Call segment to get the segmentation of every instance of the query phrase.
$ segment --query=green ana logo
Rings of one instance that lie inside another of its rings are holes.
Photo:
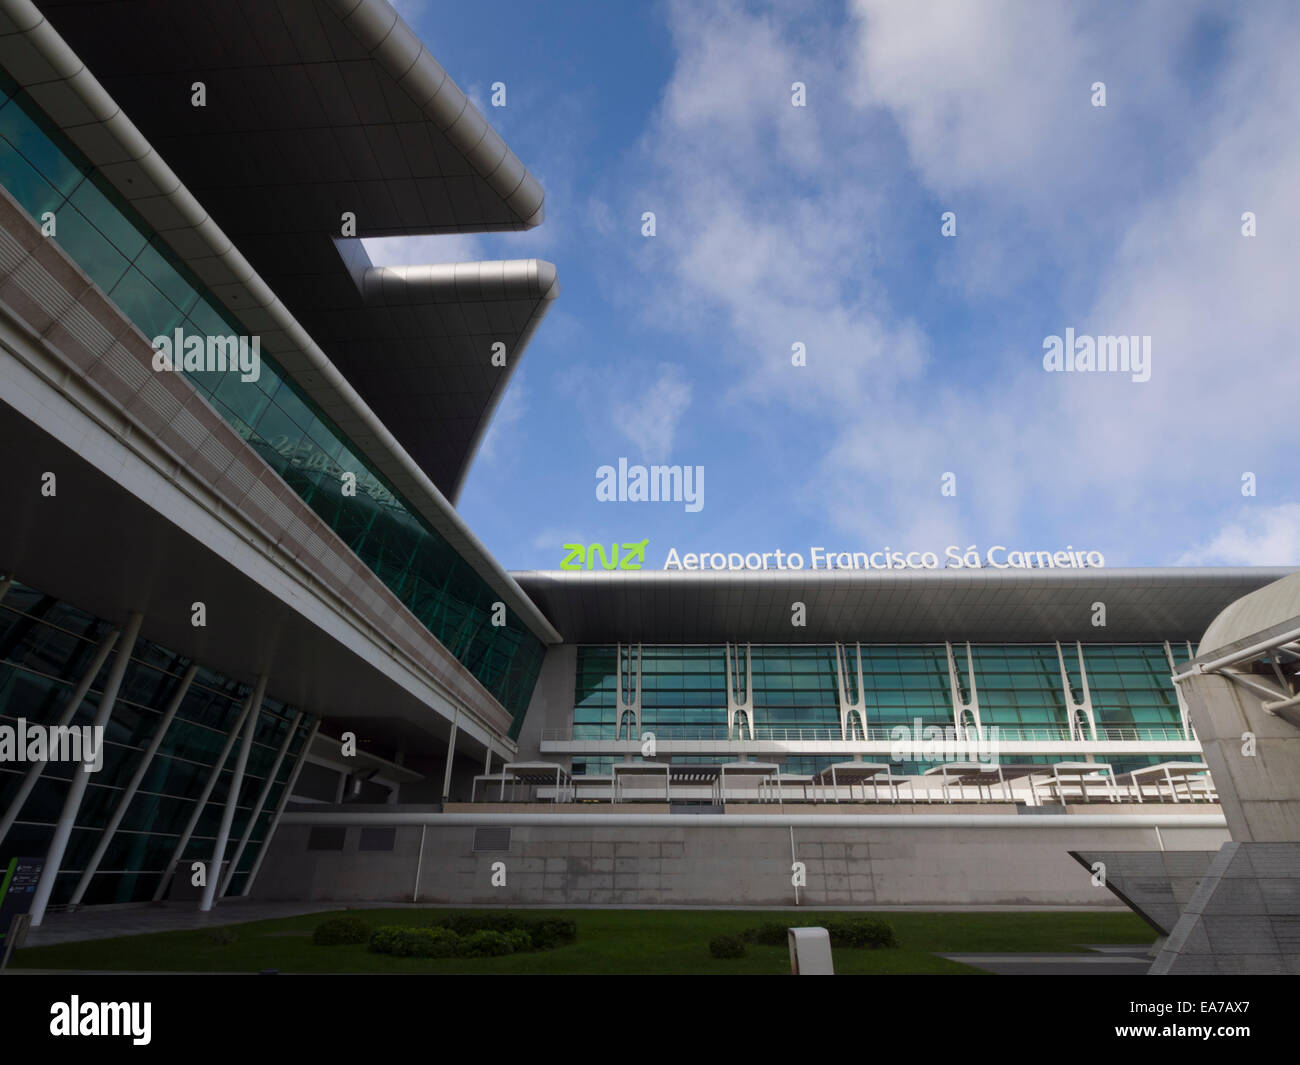
[[[645,549],[648,543],[647,539],[636,543],[625,543],[621,545],[622,552],[618,543],[611,544],[610,554],[606,555],[604,544],[567,544],[563,545],[568,553],[561,562],[561,570],[580,570],[584,568],[594,569],[598,552],[601,560],[601,568],[607,570],[641,570],[644,560]]]

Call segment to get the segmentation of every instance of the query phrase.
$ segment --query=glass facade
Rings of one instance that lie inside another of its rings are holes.
[[[147,901],[152,898],[229,735],[238,722],[249,688],[200,666],[84,896],[85,904]],[[79,681],[94,659],[98,645],[113,626],[64,602],[14,582],[0,604],[0,726],[56,725]],[[104,737],[103,767],[91,774],[50,903],[67,903],[178,687],[190,661],[140,637],[132,651]],[[0,868],[12,857],[45,856],[73,773],[84,771],[81,763],[50,761],[0,846]],[[227,857],[233,856],[297,711],[267,697],[260,707],[244,778],[237,800]],[[238,895],[258,854],[277,804],[308,735],[313,719],[302,715],[230,885],[229,894]],[[228,754],[181,860],[210,862],[238,755],[238,742]],[[69,725],[82,727],[92,723],[106,679],[121,647],[110,653]],[[0,761],[0,811],[11,806],[30,763]]]
[[[361,456],[360,452],[271,359],[262,354],[260,379],[245,383],[233,372],[186,371],[186,377],[221,415],[513,716],[511,735],[517,737],[544,655],[545,645],[511,612],[502,626],[491,625],[492,608],[501,597],[459,555]],[[55,240],[148,339],[180,329],[185,337],[245,336],[244,327],[170,251],[163,240],[125,204],[25,93],[5,75],[0,77],[0,182],[37,222],[49,211],[56,221]],[[341,474],[346,471],[357,475],[356,496],[341,493]]]
[[[819,645],[754,646],[750,648],[753,684],[754,732],[756,739],[825,740],[841,738],[835,647]],[[997,726],[1002,739],[1068,739],[1068,711],[1055,644],[1032,645],[971,645],[971,658],[982,726]],[[1163,644],[1091,645],[1082,648],[1097,729],[1125,730],[1124,739],[1182,739],[1179,709]],[[644,646],[641,727],[662,739],[726,739],[726,660],[723,646]],[[889,739],[889,730],[898,725],[952,727],[954,714],[945,645],[861,645],[864,709],[872,740]],[[616,734],[617,660],[614,646],[578,647],[572,739],[581,740],[613,739]],[[783,763],[790,772],[815,772],[837,760],[837,756],[791,756]],[[971,673],[964,644],[952,647],[962,698],[971,698]],[[1083,698],[1077,650],[1072,643],[1061,648],[1075,700]],[[854,703],[858,694],[856,649],[850,645],[846,655],[847,693]],[[1160,756],[1127,756],[1110,760],[1117,772],[1163,760]],[[738,661],[733,658],[737,691],[744,691],[743,646]],[[1005,763],[1054,761],[1052,756],[1007,756]],[[1176,664],[1190,655],[1185,645],[1171,645]],[[590,773],[614,760],[584,758]],[[899,771],[920,772],[929,766],[907,763]]]
[[[689,735],[695,730],[715,728],[720,714],[725,727],[726,675],[722,647],[682,646],[647,646],[642,649],[642,730]],[[573,735],[575,739],[614,738],[616,728],[618,672],[615,647],[578,647],[577,688]],[[624,651],[626,679],[627,647]],[[625,700],[632,694],[625,690]]]

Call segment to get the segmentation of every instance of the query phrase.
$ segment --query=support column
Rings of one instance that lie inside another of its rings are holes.
[[[1075,702],[1065,665],[1061,646],[1058,640],[1056,646],[1063,688],[1063,693],[1068,715],[1070,740],[1097,740],[1095,720],[1085,666],[1080,642],[1075,641],[1083,694],[1083,700],[1080,704]],[[1082,731],[1078,722],[1079,713],[1084,714],[1091,736],[1075,735]]]
[[[628,654],[627,686],[632,692],[630,701],[624,699],[624,660],[622,644],[617,644],[616,730],[615,739],[621,738],[624,718],[629,715],[632,719],[628,724],[628,740],[639,740],[641,733],[641,685],[642,681],[641,658],[641,645],[637,644],[634,665],[631,645],[627,648]],[[635,725],[635,736],[633,732],[633,721]]]
[[[425,843],[427,828],[427,824],[422,824],[419,848],[412,895],[412,902],[418,902],[418,893]]]
[[[442,790],[442,801],[445,805],[449,800],[456,741],[458,733],[459,706],[455,711],[449,738],[448,750]]]
[[[43,870],[34,895],[30,911],[32,927],[39,927],[42,923],[79,809],[89,781],[89,775],[84,766],[74,769],[67,794],[47,853]],[[143,620],[142,614],[136,613],[130,616],[92,723],[92,728],[103,729],[110,717]]]
[[[224,898],[232,881],[239,861],[248,843],[291,743],[303,716],[303,712],[299,710],[294,717],[254,806],[247,824],[229,864],[228,872],[223,879],[217,897]]]
[[[266,836],[263,840],[256,859],[249,873],[239,897],[248,897],[288,802],[293,792],[320,724],[320,719],[316,718],[305,740],[297,760],[278,802]]]
[[[104,635],[97,648],[91,662],[83,673],[57,721],[58,727],[66,727],[76,715],[94,679],[100,671],[120,636],[120,630],[114,629]],[[0,818],[0,844],[3,842],[27,799],[45,769],[46,762],[39,761],[33,763],[28,769],[8,808]]]
[[[851,700],[848,693],[849,665],[847,659],[847,648],[836,641],[837,688],[841,723],[841,739],[847,741],[850,737],[850,721],[853,715],[857,716],[864,740],[869,739],[869,735],[865,710],[865,692],[860,643],[855,644],[856,658],[857,695]]]
[[[100,836],[100,840],[77,885],[70,900],[70,905],[75,907],[80,904],[91,879],[96,872],[139,787],[150,767],[157,751],[190,688],[198,667],[196,662],[191,662],[182,677],[149,744],[140,759],[138,764],[109,821]]]
[[[204,810],[227,759],[243,727],[248,715],[250,703],[246,700],[239,716],[211,770],[202,792],[175,848],[153,897],[153,901],[159,901],[167,889],[175,868],[181,857]]]
[[[750,645],[746,643],[745,654],[745,674],[743,695],[738,692],[737,678],[739,651],[739,645],[735,645],[735,659],[733,659],[732,645],[728,643],[724,645],[726,661],[727,683],[727,713],[728,739],[734,738],[737,717],[742,715],[750,740],[754,740],[752,685],[752,662]],[[737,661],[737,668],[733,668],[733,661]]]
[[[261,674],[248,698],[250,711],[245,724],[243,736],[232,777],[209,868],[199,909],[206,912],[212,908],[223,858],[246,768],[268,678],[266,674]]]
[[[970,644],[968,640],[965,645],[966,654],[967,674],[969,679],[970,697],[969,701],[963,700],[954,653],[950,643],[945,642],[956,733],[959,738],[966,738],[966,728],[963,718],[966,713],[970,714],[978,735],[982,728],[981,722],[976,681]]]
[[[1191,730],[1189,711],[1181,686],[1177,684],[1173,684],[1177,700],[1180,718],[1180,727],[1183,738],[1189,740],[1193,738]],[[1172,655],[1172,650],[1169,642],[1165,640],[1164,647],[1167,661],[1170,667],[1171,675],[1175,672],[1177,667]]]

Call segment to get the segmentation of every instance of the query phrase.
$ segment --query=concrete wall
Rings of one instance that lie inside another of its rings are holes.
[[[571,761],[570,756],[542,755],[540,747],[543,729],[570,729],[573,718],[577,649],[575,645],[565,644],[548,648],[529,705],[517,742],[519,761],[558,761],[567,766]]]
[[[343,851],[307,851],[308,823],[281,824],[253,893],[259,899],[362,900],[414,900],[422,831],[424,839],[417,900],[432,903],[518,905],[789,905],[795,902],[791,878],[791,828],[785,825],[717,826],[691,814],[669,819],[678,824],[618,824],[627,815],[611,809],[609,826],[571,823],[513,825],[508,850],[475,852],[475,825],[459,818],[455,824],[398,825],[393,852],[360,852],[360,826],[348,826]],[[823,827],[805,823],[794,828],[795,855],[807,866],[807,885],[799,900],[810,905],[1058,905],[1113,907],[1119,904],[1109,890],[1092,886],[1090,874],[1070,857],[1069,850],[1149,850],[1160,846],[1153,827],[1089,827],[1078,817],[1062,815],[1046,826],[1046,816],[1027,818],[1025,827]],[[1228,838],[1223,829],[1160,827],[1164,847],[1181,850],[1215,850]],[[506,886],[492,886],[492,865],[505,862]]]
[[[1240,842],[1283,842],[1300,840],[1300,731],[1286,719],[1262,711],[1262,698],[1216,674],[1193,675],[1182,682],[1182,689],[1233,839]],[[1254,736],[1253,748],[1243,742],[1247,732]]]
[[[1149,971],[1154,975],[1239,975],[1243,974],[1300,975],[1300,843],[1243,843],[1234,841],[1225,844],[1213,858]]]

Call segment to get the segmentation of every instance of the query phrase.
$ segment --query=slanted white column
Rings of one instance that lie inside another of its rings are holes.
[[[1064,661],[1061,645],[1057,640],[1056,647],[1063,688],[1063,694],[1068,715],[1071,740],[1097,740],[1095,720],[1082,650],[1080,642],[1076,641],[1077,658],[1080,672],[1083,701],[1075,703]],[[1076,735],[1081,731],[1078,724],[1078,713],[1083,714],[1088,724],[1090,736]]]
[[[31,927],[38,927],[42,922],[90,776],[84,767],[74,767],[68,791],[46,855],[45,863],[30,907]],[[106,682],[92,725],[96,730],[102,730],[110,718],[123,677],[130,660],[143,618],[142,614],[134,613],[128,620],[118,652]]]
[[[68,726],[83,702],[91,684],[100,671],[120,636],[120,630],[114,629],[105,634],[97,648],[91,662],[85,670],[64,707],[57,722],[58,727]],[[0,844],[3,842],[35,785],[41,776],[47,763],[43,761],[35,761],[29,767],[7,810],[0,817]]]
[[[307,756],[318,730],[320,722],[318,717],[314,722],[305,740],[291,774],[279,799],[272,819],[253,865],[250,870],[240,897],[248,897],[288,802],[293,792],[302,769],[307,761]]]
[[[244,728],[244,733],[237,758],[213,851],[213,857],[209,865],[199,909],[206,912],[212,909],[221,868],[246,768],[268,678],[264,673],[258,679],[253,690],[248,697],[249,711]]]
[[[1172,682],[1172,674],[1178,670],[1172,655],[1172,651],[1169,641],[1164,641],[1164,648],[1167,661],[1171,670],[1171,679],[1176,695],[1180,718],[1180,726],[1183,737],[1189,740],[1193,738],[1190,723],[1189,709],[1185,700],[1181,685]]]
[[[865,708],[865,693],[860,642],[855,644],[857,691],[856,698],[851,699],[848,692],[849,668],[847,657],[847,648],[836,641],[835,646],[836,657],[838,698],[841,723],[841,739],[846,740],[850,739],[850,719],[852,715],[857,714],[864,741],[869,738]]]
[[[754,739],[752,687],[752,665],[750,644],[746,643],[745,654],[745,674],[743,694],[737,691],[737,676],[740,650],[738,643],[735,647],[735,659],[733,659],[732,645],[728,642],[724,647],[726,663],[727,683],[727,714],[728,738],[734,738],[737,716],[742,715],[750,740]],[[733,661],[737,664],[733,668]]]
[[[196,826],[210,798],[222,770],[249,715],[252,703],[246,699],[238,719],[228,735],[222,750],[213,764],[202,792],[198,799],[165,869],[163,876],[153,896],[153,901],[160,901],[167,890],[176,865],[181,859]]]
[[[442,789],[442,802],[446,804],[449,800],[456,741],[458,733],[459,705],[454,712],[453,722],[449,737],[447,758]]]
[[[96,849],[81,876],[70,900],[70,905],[75,907],[80,904],[91,879],[96,872],[139,787],[150,767],[157,751],[190,688],[198,667],[196,662],[191,662],[181,679],[148,746],[142,756],[108,823],[101,834]]]
[[[271,789],[303,716],[303,712],[298,710],[288,730],[253,808],[248,821],[229,864],[228,870],[220,886],[218,898],[224,898],[228,891],[237,867],[268,797]]]

